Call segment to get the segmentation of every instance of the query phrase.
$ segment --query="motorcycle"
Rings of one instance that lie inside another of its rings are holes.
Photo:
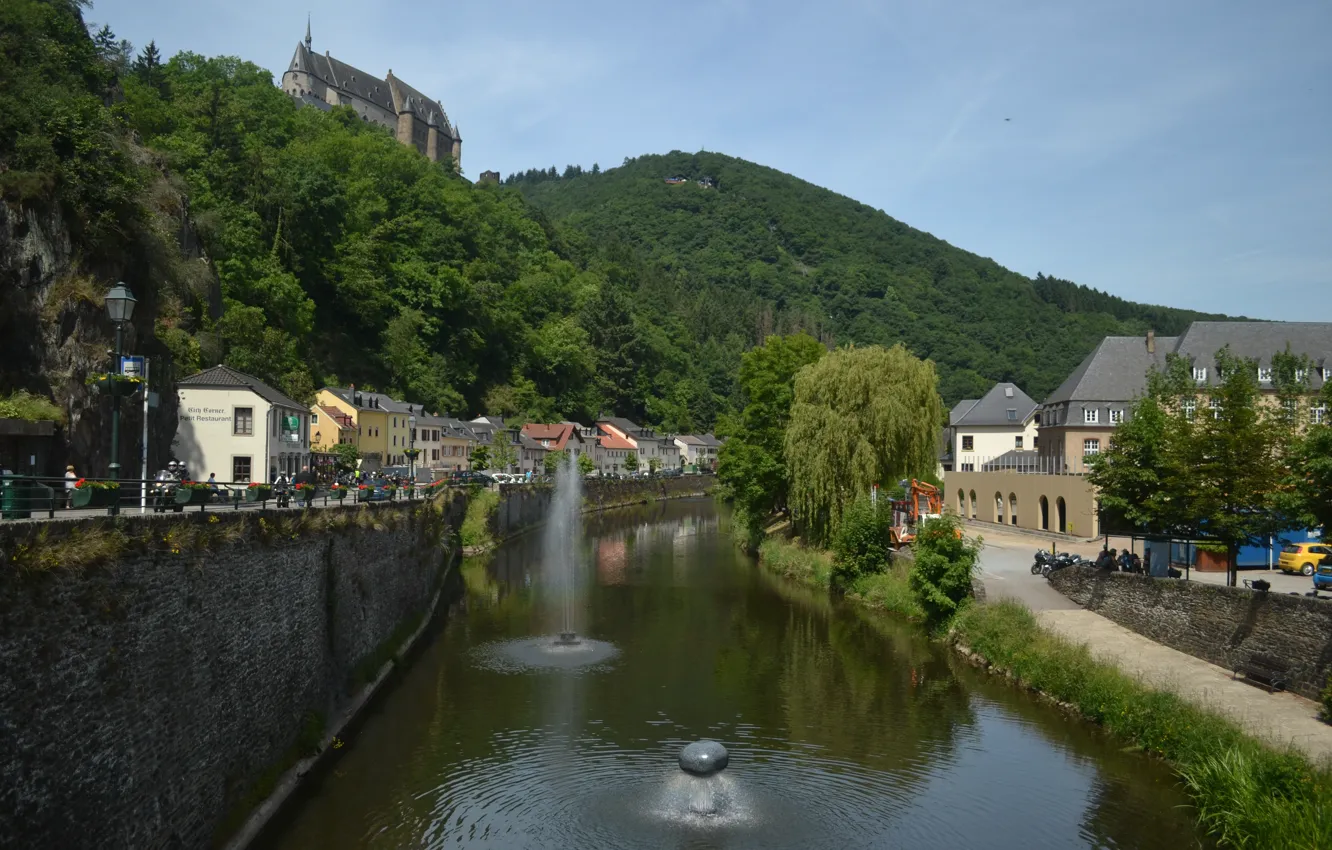
[[[273,487],[273,493],[278,508],[286,508],[290,506],[292,489],[291,483],[284,478],[280,478]]]
[[[1052,572],[1072,566],[1079,565],[1085,563],[1084,559],[1080,555],[1066,552],[1056,555],[1052,562],[1043,566],[1041,575],[1048,577]]]
[[[1035,552],[1033,564],[1031,568],[1031,574],[1036,575],[1041,575],[1044,567],[1048,564],[1052,564],[1056,556],[1047,550],[1040,549]]]
[[[160,470],[154,478],[151,491],[153,511],[157,513],[164,513],[169,507],[175,512],[183,512],[183,506],[176,504],[174,497],[181,480],[179,468],[176,462],[172,460],[167,468]]]

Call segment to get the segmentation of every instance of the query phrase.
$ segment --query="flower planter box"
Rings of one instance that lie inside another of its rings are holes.
[[[313,487],[296,490],[293,495],[297,501],[304,505],[309,506],[312,502],[315,496],[315,489]]]
[[[272,486],[249,487],[245,491],[244,501],[249,502],[262,502],[272,499]]]
[[[211,492],[207,489],[192,489],[180,487],[175,490],[174,497],[175,504],[183,506],[200,505],[206,504],[210,501]]]
[[[339,488],[330,491],[328,495],[332,499],[336,501],[340,501],[344,500],[348,492],[346,488]]]
[[[108,507],[116,503],[119,498],[119,488],[104,488],[85,487],[73,489],[72,494],[72,504],[73,508],[98,507]]]

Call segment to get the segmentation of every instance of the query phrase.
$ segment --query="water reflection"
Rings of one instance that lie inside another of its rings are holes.
[[[1198,843],[1177,789],[1161,767],[1117,749],[1084,726],[964,666],[906,625],[871,616],[770,576],[743,559],[726,534],[725,516],[703,501],[666,503],[589,519],[583,539],[588,630],[621,650],[612,664],[575,674],[498,672],[476,662],[476,648],[535,634],[540,624],[540,539],[520,538],[465,571],[466,613],[452,619],[348,746],[333,772],[319,779],[304,805],[271,843],[278,848],[524,847],[836,847],[1189,847]],[[705,737],[723,741],[730,751],[727,818],[696,818],[681,801],[676,758],[683,743]]]

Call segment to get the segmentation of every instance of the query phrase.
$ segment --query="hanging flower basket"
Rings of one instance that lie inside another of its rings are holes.
[[[135,376],[128,376],[114,373],[91,374],[87,379],[87,383],[96,392],[103,395],[126,398],[136,396],[143,385],[142,378]]]
[[[108,507],[118,502],[120,491],[119,484],[115,482],[90,482],[85,479],[79,479],[76,483],[72,494],[71,503],[74,508],[97,507]]]
[[[245,491],[244,501],[249,502],[263,502],[272,499],[272,486],[259,483],[251,483]]]

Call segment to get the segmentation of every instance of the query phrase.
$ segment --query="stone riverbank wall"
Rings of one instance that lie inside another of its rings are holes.
[[[584,482],[584,512],[641,504],[661,499],[682,498],[704,495],[716,481],[714,476],[693,475],[669,478],[628,479],[620,480],[589,480]],[[505,539],[539,525],[545,521],[553,494],[553,485],[500,485],[501,500],[491,520],[491,531],[496,540]]]
[[[1332,672],[1332,602],[1202,583],[1096,570],[1089,567],[1073,567],[1051,573],[1050,583],[1071,600],[1159,643],[1226,668],[1255,652],[1273,656],[1291,665],[1292,679],[1289,690],[1316,699]]]
[[[271,789],[277,775],[318,743],[325,721],[346,706],[387,658],[386,651],[417,627],[454,563],[456,534],[467,505],[462,493],[448,493],[431,502],[304,510],[169,514],[0,526],[0,846],[79,848],[206,848],[218,845]]]

